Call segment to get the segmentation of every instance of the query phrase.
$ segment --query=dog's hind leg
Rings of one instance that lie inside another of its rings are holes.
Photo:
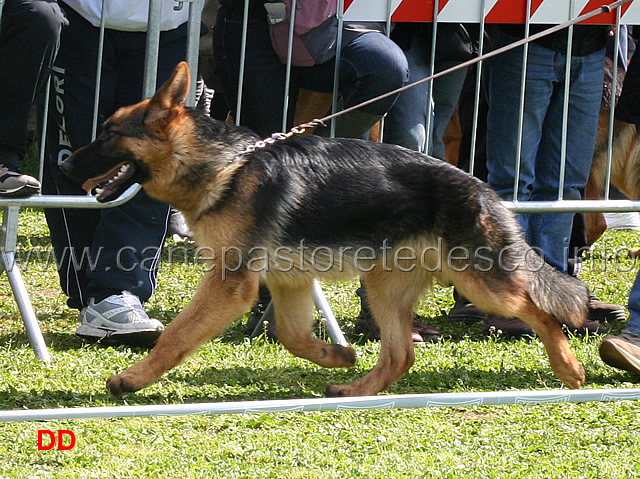
[[[585,382],[585,371],[570,348],[568,341],[558,321],[551,317],[528,300],[524,304],[520,304],[514,310],[512,315],[519,318],[529,325],[536,333],[538,337],[542,342],[548,355],[551,367],[555,375],[568,387],[574,389],[580,388]]]
[[[543,311],[535,305],[525,290],[502,291],[498,294],[481,281],[472,281],[468,280],[455,284],[457,290],[477,306],[484,311],[506,317],[516,317],[524,321],[534,330],[546,349],[553,372],[568,388],[579,388],[585,383],[585,371],[573,353],[558,321]]]
[[[364,283],[369,307],[380,329],[380,354],[376,366],[365,376],[348,384],[328,386],[325,392],[326,396],[349,396],[372,395],[388,388],[408,371],[414,361],[414,355],[411,331],[414,307],[419,296],[424,289],[424,280],[416,275],[397,272],[381,272],[367,275]]]
[[[252,273],[228,275],[224,281],[215,269],[204,277],[194,297],[181,313],[174,319],[160,336],[156,345],[149,355],[125,371],[108,379],[107,386],[114,395],[118,396],[124,393],[137,391],[152,384],[165,372],[178,364],[207,340],[221,333],[236,319],[248,310],[257,295],[258,287],[258,276]]]
[[[321,366],[330,368],[341,367],[352,367],[355,363],[356,358],[354,348],[334,344],[330,344],[314,337],[312,333],[313,323],[313,307],[312,284],[303,282],[296,284],[268,284],[274,304],[276,332],[278,339],[286,349],[295,355],[309,360]]]

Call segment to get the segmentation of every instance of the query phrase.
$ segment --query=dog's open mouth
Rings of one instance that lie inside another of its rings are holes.
[[[132,178],[135,172],[135,165],[130,162],[123,162],[118,165],[103,175],[89,179],[83,183],[82,188],[86,191],[95,190],[96,198],[99,202],[106,202],[116,198],[126,190],[134,182]]]

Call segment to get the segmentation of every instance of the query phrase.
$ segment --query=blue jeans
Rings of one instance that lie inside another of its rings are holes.
[[[282,130],[282,117],[285,94],[284,90],[286,69],[273,50],[266,21],[255,20],[249,23],[240,123],[252,129],[263,137]],[[408,68],[406,59],[401,49],[384,35],[376,32],[367,32],[341,47],[339,89],[343,108],[350,107],[392,90],[402,87],[408,80]],[[216,72],[224,88],[229,108],[235,113],[238,83],[242,25],[238,22],[226,21],[227,9],[221,8],[214,31],[214,45]],[[287,129],[293,126],[293,118],[299,87],[312,91],[330,93],[333,87],[335,60],[310,67],[293,67],[292,72],[287,124]],[[350,128],[348,134],[340,134],[339,127],[335,135],[360,137],[391,108],[395,100],[395,95],[374,103],[355,112],[365,115],[350,115],[358,121],[366,117],[360,128]],[[343,119],[348,122],[349,113],[338,121],[338,128]]]
[[[384,139],[385,143],[397,144],[424,153],[428,153],[436,158],[445,159],[445,149],[443,138],[450,119],[456,108],[468,69],[464,68],[433,81],[431,119],[427,121],[427,115],[429,104],[429,81],[401,92],[385,120]],[[421,80],[430,75],[431,33],[424,29],[415,29],[412,35],[410,48],[405,53],[409,66],[409,83]],[[434,65],[437,73],[461,63],[457,61],[442,61]],[[431,127],[427,138],[427,122]]]
[[[640,337],[640,271],[630,292],[628,302],[628,308],[630,316],[624,332],[630,333]]]
[[[531,42],[528,57],[521,151],[520,175],[516,194],[519,201],[541,201],[557,199],[560,181],[564,87],[568,83],[570,87],[566,141],[566,168],[564,177],[563,198],[569,200],[581,198],[581,190],[586,185],[593,155],[602,92],[605,50],[572,59],[570,79],[565,78],[566,55]],[[491,60],[488,91],[489,99],[487,146],[488,182],[504,200],[514,199],[514,182],[516,161],[522,64],[522,47],[505,53]],[[518,214],[528,244],[540,249],[548,263],[560,271],[567,272],[567,255],[574,213],[558,214]],[[497,38],[497,48],[516,40],[500,33]]]
[[[632,58],[624,81],[623,92],[618,102],[615,113],[617,118],[623,121],[640,124],[640,110],[638,107],[640,99],[640,54],[637,49]],[[640,337],[640,271],[629,294],[628,304],[628,308],[630,315],[625,331]]]

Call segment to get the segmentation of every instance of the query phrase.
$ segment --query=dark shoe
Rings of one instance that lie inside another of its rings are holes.
[[[367,297],[362,287],[361,287],[356,290],[356,294],[360,297],[360,313],[353,329],[353,331],[356,335],[361,336],[372,341],[380,341],[380,331],[367,304]],[[411,328],[411,336],[414,344],[418,344],[427,342],[432,343],[437,341],[442,337],[442,333],[432,326],[418,321],[414,318]]]
[[[456,323],[474,324],[483,321],[485,317],[485,313],[478,309],[474,304],[470,302],[462,296],[457,296],[455,304],[449,312],[447,318],[449,322]]]
[[[523,321],[517,318],[508,318],[492,315],[487,315],[485,322],[487,324],[486,333],[490,334],[492,333],[509,338],[532,337],[537,336],[534,330]],[[601,332],[601,323],[587,319],[579,328],[574,328],[565,323],[562,324],[563,330],[577,336],[583,336],[586,334],[595,334]]]
[[[412,335],[414,343],[427,342],[435,342],[439,341],[442,335],[441,332],[432,326],[414,319],[412,325]]]
[[[588,316],[589,320],[601,322],[623,321],[626,320],[626,313],[625,308],[619,305],[601,302],[598,298],[591,294],[590,293],[588,306],[589,310]]]
[[[354,325],[354,332],[357,336],[361,336],[366,339],[374,341],[380,340],[380,332],[378,327],[373,318],[368,306],[365,291],[363,287],[359,287],[356,291],[356,293],[360,299],[361,305],[361,309]]]
[[[21,174],[16,168],[2,164],[0,164],[0,196],[17,197],[25,197],[37,194],[40,190],[40,182],[31,176]]]
[[[609,336],[605,337],[600,346],[599,351],[601,359],[608,365],[616,368],[625,370],[640,375],[640,337],[634,335],[629,333],[623,333],[618,336]]]
[[[261,321],[267,306],[268,305],[258,302],[250,311],[247,322],[243,325],[243,334],[246,336],[251,337],[255,329]]]
[[[275,340],[277,338],[275,330],[275,321],[269,320],[265,331],[264,318],[265,313],[271,301],[271,296],[267,288],[261,286],[258,301],[251,310],[247,321],[243,327],[243,332],[245,336],[252,337],[256,337],[263,333],[266,333],[267,337]]]
[[[363,288],[358,288],[357,293],[361,300],[361,310],[354,326],[354,333],[367,339],[376,341],[380,340],[380,332],[368,307],[365,302],[365,296]],[[440,339],[441,335],[440,331],[429,325],[418,321],[414,318],[412,326],[412,337],[414,344],[418,344],[428,342],[436,342]]]
[[[488,334],[494,334],[508,338],[519,338],[526,337],[535,338],[536,334],[534,330],[523,321],[517,318],[509,318],[493,315],[486,315],[484,321],[487,326],[485,332]]]
[[[357,319],[354,328],[354,334],[361,336],[366,339],[373,341],[380,341],[380,330],[368,311],[363,310]],[[421,322],[414,319],[412,325],[412,339],[414,344],[430,342],[437,342],[441,337],[441,332],[435,328],[427,324]]]
[[[380,333],[379,329],[375,323],[368,310],[363,308],[360,312],[354,326],[354,334],[358,336],[362,336],[363,338],[376,341],[380,339]]]
[[[586,319],[584,323],[579,327],[575,328],[565,323],[562,324],[562,329],[566,331],[571,333],[576,336],[583,336],[586,334],[593,335],[601,332],[601,325],[598,321],[594,321],[590,319]]]

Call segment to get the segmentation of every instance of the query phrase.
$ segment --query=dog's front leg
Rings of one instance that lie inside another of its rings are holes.
[[[229,275],[223,280],[220,274],[214,270],[205,276],[194,297],[186,307],[169,325],[161,335],[157,344],[148,356],[125,371],[108,379],[107,385],[113,395],[119,396],[127,392],[134,392],[148,386],[161,377],[163,373],[181,363],[184,358],[193,352],[207,340],[221,333],[237,318],[248,310],[257,294],[258,286],[258,279],[255,273],[248,273]]]

